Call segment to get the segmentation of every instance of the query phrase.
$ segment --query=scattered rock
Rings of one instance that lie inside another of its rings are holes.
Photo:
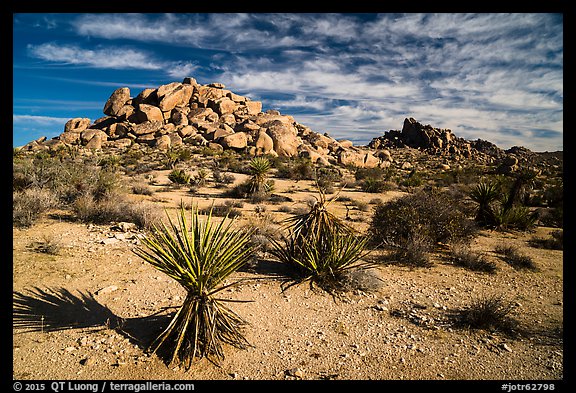
[[[304,372],[302,369],[298,368],[293,368],[286,371],[286,375],[294,377],[301,379],[304,377]]]
[[[102,295],[114,292],[114,291],[118,290],[118,287],[114,285],[110,285],[110,286],[103,288],[97,291],[96,290],[96,295]]]

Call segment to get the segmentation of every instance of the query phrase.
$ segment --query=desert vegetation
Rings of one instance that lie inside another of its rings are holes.
[[[306,282],[324,294],[341,295],[351,291],[377,292],[384,285],[370,272],[397,267],[426,272],[444,266],[488,280],[510,267],[518,274],[542,274],[532,257],[509,245],[482,249],[474,242],[490,233],[529,234],[543,226],[555,228],[546,238],[532,236],[526,247],[562,250],[562,182],[558,172],[520,171],[506,176],[487,167],[475,164],[439,172],[436,166],[419,163],[417,168],[402,169],[400,164],[369,168],[332,164],[313,164],[309,159],[248,155],[243,152],[217,151],[204,147],[158,152],[141,147],[118,153],[95,152],[87,155],[73,149],[30,154],[13,152],[13,226],[21,232],[34,227],[42,217],[63,218],[77,223],[103,225],[127,222],[135,223],[141,234],[135,254],[178,283],[187,293],[168,324],[147,349],[153,353],[168,352],[167,362],[190,368],[196,358],[225,359],[226,347],[250,348],[245,331],[252,329],[234,309],[234,288],[241,288],[245,281],[233,279],[241,271],[256,271],[265,263],[286,273],[281,288],[282,292]],[[510,315],[523,313],[502,297],[482,295],[457,311],[445,310],[455,322],[450,326],[506,332],[519,331],[518,321]],[[58,257],[63,247],[51,237],[30,245],[36,252]]]

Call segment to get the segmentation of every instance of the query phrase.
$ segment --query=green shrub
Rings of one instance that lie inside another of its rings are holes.
[[[180,185],[189,184],[191,178],[190,174],[186,173],[186,171],[182,169],[174,169],[169,173],[168,178],[172,183],[178,184]]]
[[[318,167],[315,171],[315,177],[317,186],[322,192],[327,193],[334,193],[336,184],[342,180],[342,175],[339,169],[335,167]]]
[[[314,174],[314,167],[310,159],[299,157],[291,158],[287,161],[276,160],[275,165],[277,169],[276,177],[283,178],[294,180],[313,180],[315,175]]]
[[[153,194],[153,190],[149,187],[146,185],[140,184],[136,184],[132,186],[132,192],[133,194],[150,196]]]
[[[72,209],[79,221],[100,224],[108,224],[114,222],[133,222],[141,228],[149,228],[160,221],[158,209],[153,204],[141,202],[136,204],[131,201],[126,200],[119,196],[114,198],[101,200],[95,200],[93,196],[89,195],[84,195],[74,201]]]
[[[391,254],[384,257],[382,261],[404,266],[417,267],[432,267],[433,263],[430,258],[429,254],[433,247],[428,238],[415,234],[411,234],[408,238],[399,240],[392,248],[393,249]]]
[[[477,233],[477,229],[473,221],[467,218],[464,212],[464,208],[459,201],[451,199],[447,194],[434,190],[430,191],[422,191],[399,198],[387,203],[376,205],[371,223],[370,230],[374,242],[379,245],[400,246],[417,237],[423,237],[430,244],[458,242],[469,240]]]
[[[368,176],[361,181],[361,187],[362,191],[370,193],[380,193],[391,189],[390,183],[380,179],[373,178]]]

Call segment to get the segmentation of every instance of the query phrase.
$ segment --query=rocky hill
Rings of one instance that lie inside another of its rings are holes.
[[[215,150],[233,149],[255,155],[267,154],[288,157],[309,157],[313,162],[326,165],[331,164],[352,165],[358,167],[386,166],[392,160],[390,150],[407,147],[452,161],[472,160],[486,165],[495,165],[504,173],[512,172],[524,161],[533,161],[535,154],[523,147],[514,147],[505,151],[490,142],[482,140],[468,141],[453,134],[451,130],[435,128],[430,125],[424,125],[412,118],[405,118],[402,130],[391,130],[372,140],[368,146],[354,146],[350,140],[337,140],[326,134],[321,134],[295,121],[292,116],[282,114],[276,110],[262,111],[262,103],[234,93],[220,83],[200,84],[192,77],[187,77],[181,82],[173,82],[154,89],[148,87],[132,98],[129,87],[120,87],[113,92],[103,107],[104,116],[92,122],[89,118],[73,118],[68,121],[60,135],[49,140],[44,137],[26,144],[21,150],[30,151],[61,148],[66,145],[75,145],[86,149],[103,150],[122,150],[140,144],[163,150],[188,145],[209,147]]]

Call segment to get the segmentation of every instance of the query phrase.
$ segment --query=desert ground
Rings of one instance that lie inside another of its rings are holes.
[[[306,283],[285,287],[287,275],[284,267],[262,251],[252,263],[233,275],[231,280],[248,279],[238,286],[224,291],[223,298],[249,301],[229,303],[231,308],[250,323],[243,332],[252,346],[245,350],[225,346],[225,358],[221,363],[199,358],[189,370],[166,361],[166,355],[147,353],[146,349],[186,296],[179,284],[133,254],[143,232],[129,225],[116,224],[96,225],[74,221],[66,210],[54,210],[43,214],[32,227],[13,229],[13,306],[16,311],[13,323],[13,379],[24,380],[408,380],[563,380],[563,251],[532,247],[529,241],[535,237],[546,238],[555,228],[539,226],[528,232],[481,230],[470,246],[497,265],[497,274],[470,271],[447,262],[441,250],[432,254],[432,267],[412,267],[383,262],[360,275],[350,276],[350,290],[334,295]],[[290,202],[253,204],[244,200],[236,226],[251,225],[274,231],[293,209],[305,209],[315,192],[312,181],[275,179],[275,194],[289,196]],[[523,329],[520,334],[461,328],[451,323],[451,315],[478,297],[498,293],[514,304],[513,315]],[[192,197],[185,188],[167,187],[169,170],[154,171],[153,195],[130,195],[135,204],[147,200],[174,213],[181,202],[205,207],[226,201],[220,189],[205,185]],[[406,194],[396,190],[375,194],[344,187],[339,195],[349,201],[364,201],[366,209],[348,208],[348,217],[356,229],[364,232],[369,225],[376,197],[385,202]],[[538,271],[517,270],[505,263],[494,251],[496,245],[514,245],[537,264]],[[347,214],[346,203],[336,200],[327,207],[342,219]],[[59,245],[54,253],[41,252],[47,242]],[[237,184],[245,175],[235,174]]]

